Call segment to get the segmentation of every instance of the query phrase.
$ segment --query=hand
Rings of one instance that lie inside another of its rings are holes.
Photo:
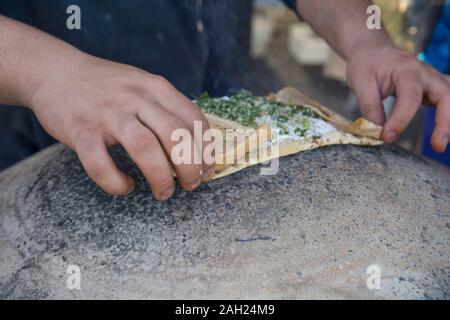
[[[434,150],[439,153],[445,152],[450,136],[450,82],[442,75],[430,66],[421,62],[413,55],[390,46],[379,48],[369,47],[356,50],[349,58],[348,73],[349,84],[356,96],[364,118],[383,126],[382,139],[389,143],[395,142],[411,121],[422,103],[429,103],[437,107],[436,124],[431,140],[431,144]],[[382,101],[390,95],[395,95],[397,99],[392,115],[386,121]]]
[[[179,92],[165,79],[133,67],[104,60],[83,54],[73,59],[62,69],[52,70],[29,100],[32,109],[45,129],[54,137],[75,151],[87,173],[102,189],[111,194],[122,195],[131,192],[135,182],[127,175],[118,169],[109,154],[107,148],[120,143],[143,173],[150,185],[154,196],[160,200],[165,200],[172,196],[174,189],[174,182],[168,157],[176,143],[171,140],[172,131],[181,127],[191,131],[193,137],[194,121],[202,121],[203,132],[209,128],[207,120],[194,104]],[[182,187],[189,191],[195,189],[214,172],[212,165],[203,164],[183,164],[174,166]],[[191,153],[199,152],[198,141],[193,140]]]

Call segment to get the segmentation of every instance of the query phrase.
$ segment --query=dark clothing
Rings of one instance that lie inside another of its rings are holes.
[[[205,91],[217,96],[228,94],[239,87],[239,72],[243,67],[248,49],[250,24],[251,1],[235,0],[218,1],[208,0],[124,0],[117,1],[103,0],[0,0],[0,14],[26,23],[66,41],[85,52],[103,58],[135,66],[156,74],[163,75],[179,90],[191,98]],[[29,109],[0,106],[0,170],[55,142],[55,140],[46,134],[37,121],[33,113]],[[81,30],[69,30],[65,24],[69,16],[66,11],[70,5],[78,5],[81,10]]]

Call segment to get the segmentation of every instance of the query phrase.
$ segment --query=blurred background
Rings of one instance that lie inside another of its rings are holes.
[[[355,119],[360,115],[356,100],[346,84],[346,63],[319,37],[304,23],[300,21],[294,12],[285,6],[282,2],[275,0],[253,0],[252,15],[248,48],[250,53],[245,73],[243,77],[244,87],[259,95],[263,95],[277,90],[287,85],[294,87],[325,105],[339,112],[349,119]],[[443,1],[411,0],[376,0],[382,11],[382,20],[392,39],[399,46],[416,54],[422,52],[428,41],[441,11]],[[422,110],[417,115],[407,131],[402,137],[398,144],[411,151],[420,153],[422,148],[424,115]],[[385,108],[388,114],[392,108],[395,98],[388,98],[385,102]]]

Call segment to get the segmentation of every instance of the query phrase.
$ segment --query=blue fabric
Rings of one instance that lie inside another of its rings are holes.
[[[439,72],[446,74],[450,74],[450,4],[446,4],[443,8],[439,19],[434,29],[428,44],[423,53],[418,57],[435,67]],[[435,125],[435,117],[436,111],[434,107],[424,107],[424,133],[422,145],[422,153],[425,155],[450,166],[450,148],[443,154],[439,154],[433,151],[431,147],[430,141]]]

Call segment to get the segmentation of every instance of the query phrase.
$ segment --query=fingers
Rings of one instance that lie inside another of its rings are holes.
[[[116,121],[112,121],[111,125],[116,139],[123,146],[130,156],[140,169],[150,185],[154,196],[159,200],[166,200],[172,196],[175,188],[174,181],[169,163],[164,151],[157,137],[134,116],[128,114],[124,114]]]
[[[193,190],[201,184],[202,180],[202,167],[201,154],[197,145],[194,141],[193,136],[187,125],[172,114],[156,104],[152,104],[151,106],[145,105],[140,108],[138,114],[138,119],[156,135],[173,163],[182,187],[187,190]],[[184,149],[182,150],[184,158],[179,161],[175,161],[171,156],[178,156],[178,154],[173,154],[175,147],[181,143]],[[183,139],[187,139],[187,141],[172,141],[172,135],[177,130],[184,130]]]
[[[427,96],[431,103],[437,106],[437,109],[435,119],[435,127],[431,139],[431,145],[434,151],[438,153],[443,153],[446,151],[450,137],[450,85],[446,80],[439,77],[434,77],[428,82],[427,91]]]
[[[382,132],[382,139],[388,143],[392,143],[396,141],[400,135],[405,130],[416,114],[422,103],[424,92],[424,88],[422,78],[418,71],[403,71],[396,77],[394,76],[393,80],[396,90],[397,100],[393,111],[385,125]]]
[[[375,78],[369,77],[354,82],[352,86],[355,94],[357,98],[358,102],[362,115],[362,117],[370,121],[379,125],[383,125],[385,121],[385,116],[382,102],[382,98]]]
[[[201,150],[207,150],[207,146],[212,143],[202,139],[203,135],[210,127],[206,118],[194,103],[182,94],[166,80],[158,76],[152,76],[151,85],[155,87],[152,92],[155,92],[157,96],[157,102],[167,110],[185,123],[195,138],[195,142],[199,147],[202,146]],[[209,161],[202,159],[202,179],[205,183],[211,177],[214,172],[214,161]],[[154,97],[147,97],[147,101],[151,101]],[[197,130],[199,128],[202,130]]]
[[[80,134],[77,140],[75,148],[79,158],[85,170],[90,178],[107,193],[114,195],[125,195],[131,192],[134,187],[134,182],[132,179],[117,168],[108,152],[107,148],[100,134],[85,132]]]
[[[438,153],[443,153],[446,151],[450,137],[450,100],[446,100],[441,102],[438,106],[436,114],[436,124],[431,140],[432,149]]]

